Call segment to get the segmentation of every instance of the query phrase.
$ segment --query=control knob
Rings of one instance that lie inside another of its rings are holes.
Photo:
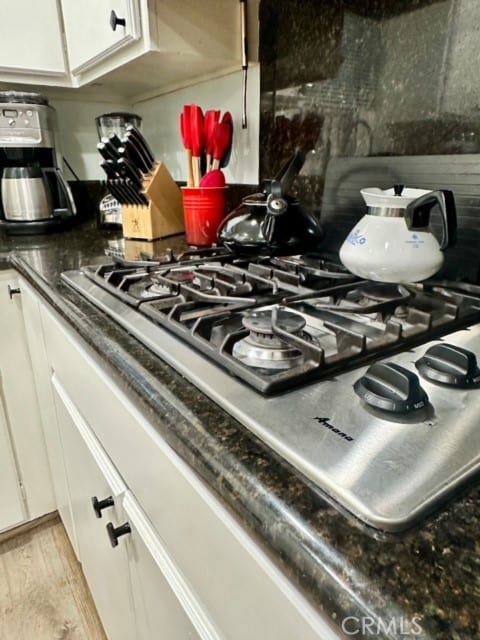
[[[421,385],[417,375],[405,368],[390,362],[373,364],[354,385],[354,391],[367,405],[389,412],[399,414],[406,414],[424,408],[428,403],[428,397]]]
[[[415,365],[422,377],[433,382],[463,388],[480,382],[480,370],[477,365],[477,359],[474,353],[470,351],[448,343],[439,343],[430,347],[420,359],[415,362]]]

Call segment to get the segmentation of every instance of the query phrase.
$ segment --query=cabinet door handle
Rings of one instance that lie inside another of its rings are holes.
[[[102,518],[102,510],[106,508],[114,506],[114,500],[112,496],[110,496],[102,500],[97,500],[99,499],[95,496],[91,498],[92,504],[95,514],[97,518]]]
[[[10,299],[13,299],[13,296],[16,295],[20,294],[21,292],[20,288],[12,288],[9,284],[8,287],[8,292]]]
[[[106,525],[107,531],[110,541],[112,547],[118,546],[118,538],[131,532],[131,528],[129,523],[127,522],[115,528],[111,522]]]
[[[119,18],[116,13],[115,10],[112,10],[110,16],[110,25],[112,30],[115,31],[118,25],[125,27],[126,26],[126,22],[125,18]]]

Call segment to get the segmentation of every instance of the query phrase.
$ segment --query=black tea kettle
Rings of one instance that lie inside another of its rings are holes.
[[[287,194],[288,190],[304,164],[305,155],[297,151],[288,161],[273,180],[264,181],[264,192],[250,195],[243,199],[240,205],[223,220],[218,230],[218,242],[234,253],[246,255],[290,255],[302,253],[316,248],[323,239],[324,232],[315,216],[304,208],[297,199]]]

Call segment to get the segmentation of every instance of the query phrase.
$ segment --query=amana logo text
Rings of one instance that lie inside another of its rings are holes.
[[[329,422],[329,418],[323,417],[315,417],[314,419],[319,423],[340,437],[350,442],[354,440],[354,438],[334,426]]]

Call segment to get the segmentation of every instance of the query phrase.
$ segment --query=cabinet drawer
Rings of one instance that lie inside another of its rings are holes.
[[[62,378],[62,382],[89,423],[94,425],[95,433],[141,506],[178,569],[187,579],[189,584],[223,637],[233,640],[289,640],[293,637],[325,640],[336,637],[324,620],[307,602],[192,470],[168,445],[157,431],[109,378],[96,359],[88,354],[82,344],[47,311],[45,315],[45,333],[52,366]]]

